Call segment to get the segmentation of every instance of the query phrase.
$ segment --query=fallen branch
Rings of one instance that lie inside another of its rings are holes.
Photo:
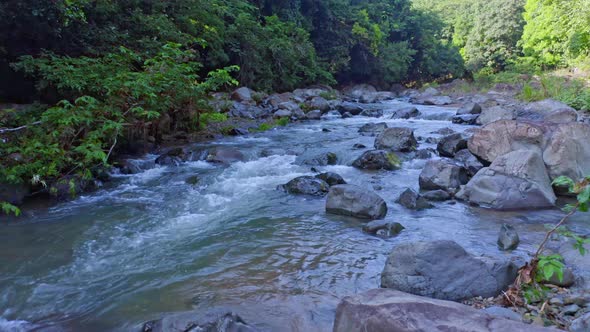
[[[0,134],[19,131],[35,125],[38,125],[42,123],[42,121],[37,121],[30,124],[14,128],[1,128],[0,130]]]

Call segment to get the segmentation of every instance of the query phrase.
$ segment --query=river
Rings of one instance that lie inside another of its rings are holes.
[[[460,132],[470,127],[449,122],[456,109],[421,105],[422,118],[407,120],[389,119],[392,110],[405,102],[391,101],[378,106],[386,109],[383,118],[358,117],[291,124],[286,127],[244,137],[228,137],[209,144],[235,146],[246,155],[246,160],[226,167],[202,162],[189,162],[177,167],[155,167],[134,175],[115,175],[114,180],[100,190],[52,207],[33,209],[17,222],[0,222],[0,331],[138,331],[142,322],[159,318],[167,313],[191,310],[203,311],[218,308],[233,309],[250,323],[264,331],[330,331],[336,306],[342,297],[377,287],[387,255],[396,243],[418,240],[453,239],[474,254],[505,255],[495,246],[501,223],[513,223],[521,236],[521,247],[510,255],[524,257],[542,237],[545,223],[552,223],[562,214],[557,210],[530,212],[493,212],[455,202],[436,203],[436,208],[423,211],[409,211],[394,202],[407,186],[418,191],[418,177],[425,160],[408,160],[399,171],[363,172],[349,166],[364,150],[352,149],[356,142],[372,147],[374,138],[358,135],[358,128],[368,122],[387,122],[389,126],[412,127],[418,137],[441,137],[431,132],[448,127]],[[301,166],[301,160],[329,151],[339,155],[338,165],[316,168],[339,173],[350,183],[370,188],[383,187],[376,192],[385,199],[390,209],[386,219],[400,222],[407,228],[396,238],[383,239],[362,233],[360,221],[324,213],[325,198],[289,195],[275,188],[298,176],[313,174],[308,166]],[[200,176],[199,185],[189,185],[184,180],[193,175]],[[136,162],[150,165],[157,156],[149,155]],[[437,146],[420,141],[420,148]]]

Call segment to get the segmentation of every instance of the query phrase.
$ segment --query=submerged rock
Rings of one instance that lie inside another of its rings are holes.
[[[394,127],[385,129],[375,140],[374,148],[381,150],[386,150],[408,152],[415,150],[417,145],[417,142],[412,129],[403,127]]]
[[[381,276],[381,286],[419,295],[440,299],[457,301],[478,296],[487,297],[495,296],[508,287],[515,279],[518,268],[511,261],[505,260],[501,261],[471,255],[455,242],[446,240],[435,240],[437,241],[404,243],[394,248],[387,260],[386,265]]]
[[[286,184],[282,186],[288,193],[292,194],[296,194],[318,196],[323,196],[327,194],[329,190],[329,184],[325,181],[319,178],[311,176],[301,176],[303,177],[298,177],[290,181]]]
[[[366,219],[383,219],[387,213],[387,206],[384,200],[374,192],[354,185],[340,185],[332,186],[328,194],[326,205],[326,211],[329,213],[355,217]]]
[[[363,110],[359,115],[361,116],[378,118],[383,116],[383,110],[369,109],[365,109],[367,110]]]
[[[370,136],[376,136],[383,132],[384,130],[388,128],[387,124],[384,122],[381,122],[377,123],[368,123],[362,126],[358,131],[361,135]]]
[[[508,224],[503,224],[500,231],[497,243],[500,249],[505,251],[514,250],[518,247],[519,242],[520,242],[518,234],[514,228],[514,227]]]
[[[363,231],[369,234],[375,235],[381,237],[387,238],[395,236],[402,232],[406,228],[398,222],[387,221],[383,220],[377,220],[368,223],[363,226]]]
[[[245,156],[236,148],[232,147],[221,146],[209,149],[206,157],[206,161],[213,163],[218,163],[227,164],[231,163],[245,160]]]
[[[484,312],[459,303],[434,299],[413,295],[390,289],[375,289],[353,296],[344,298],[337,307],[333,332],[455,332],[547,332],[556,330],[527,324],[509,319],[492,316]]]
[[[420,111],[415,107],[411,106],[407,107],[405,107],[395,111],[394,112],[391,117],[391,119],[406,119],[415,118],[421,115]]]
[[[439,142],[437,146],[437,150],[440,156],[446,157],[453,158],[457,152],[463,149],[467,149],[467,141],[462,134],[453,134],[443,137]]]
[[[378,170],[382,169],[387,170],[396,170],[401,168],[401,162],[395,153],[382,150],[370,150],[362,154],[359,158],[354,161],[352,165],[357,168],[361,169],[372,170]]]
[[[336,165],[338,161],[338,158],[336,154],[331,152],[326,152],[328,153],[323,153],[310,159],[303,161],[303,164],[313,166],[317,166]]]
[[[456,114],[459,115],[477,115],[481,114],[482,110],[481,106],[477,103],[469,103],[464,105],[458,110]]]
[[[259,330],[247,324],[241,317],[234,313],[221,313],[215,312],[203,314],[192,312],[186,312],[167,316],[162,319],[148,322],[143,325],[141,332],[174,332],[178,331],[191,332],[255,332]]]

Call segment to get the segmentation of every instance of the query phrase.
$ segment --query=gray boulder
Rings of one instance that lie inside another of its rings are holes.
[[[313,111],[309,111],[306,115],[306,118],[309,120],[320,120],[322,115],[322,112],[319,110],[311,110]]]
[[[364,189],[358,186],[345,184],[341,185],[332,186],[329,191],[326,203],[326,209],[327,213],[349,216],[366,219],[383,219],[387,213],[387,206],[384,200],[378,195],[372,191]]]
[[[479,117],[479,115],[456,115],[452,118],[452,122],[456,124],[474,125],[477,124],[477,120]]]
[[[273,115],[274,118],[288,118],[292,116],[293,114],[293,112],[289,110],[285,109],[278,109]]]
[[[426,164],[419,176],[419,185],[422,190],[444,190],[450,192],[455,192],[459,187],[467,182],[467,174],[464,168],[445,160],[429,160]]]
[[[432,201],[446,201],[452,199],[451,195],[445,191],[443,190],[431,190],[433,191],[429,191],[422,193],[422,197],[427,200]]]
[[[495,317],[508,319],[517,321],[522,322],[522,316],[516,312],[507,308],[502,307],[498,306],[493,306],[481,310],[484,312],[490,315]]]
[[[395,154],[395,153],[382,150],[371,150],[365,152],[358,158],[354,161],[352,165],[357,168],[361,169],[372,170],[378,170],[382,169],[387,170],[396,170],[401,168],[401,162],[399,158]]]
[[[342,113],[349,113],[353,115],[358,115],[364,110],[361,106],[356,103],[348,102],[344,102],[338,105],[338,110]]]
[[[362,116],[378,118],[383,116],[383,110],[375,109],[365,109],[358,115]]]
[[[338,158],[336,154],[331,152],[326,152],[328,153],[323,153],[312,158],[304,160],[303,163],[304,165],[317,166],[336,165],[338,161]]]
[[[512,151],[523,149],[528,150],[541,151],[545,141],[543,128],[534,124],[518,122],[511,120],[502,120],[490,124],[478,129],[468,141],[468,147],[471,152],[480,159],[491,163],[498,157]]]
[[[317,109],[323,112],[330,110],[330,106],[328,102],[325,98],[321,97],[313,97],[307,104],[310,109]]]
[[[315,177],[324,181],[330,186],[342,184],[346,184],[346,181],[338,174],[331,172],[326,172],[316,175]]]
[[[408,152],[415,150],[417,146],[417,142],[412,129],[408,128],[400,127],[386,128],[375,140],[374,148],[381,150],[386,150]]]
[[[464,149],[459,151],[455,154],[455,160],[465,168],[469,177],[473,177],[476,173],[484,167],[484,166],[468,149]]]
[[[501,120],[512,120],[516,119],[516,115],[515,111],[511,109],[507,109],[499,106],[495,106],[490,108],[485,108],[481,113],[476,121],[477,124],[481,125],[485,125]]]
[[[467,141],[462,134],[453,134],[446,136],[441,139],[437,145],[437,150],[440,156],[453,158],[457,152],[463,149],[467,149]]]
[[[490,167],[481,169],[457,195],[457,197],[478,205],[494,209],[503,210],[541,208],[554,207],[556,199],[551,183],[540,154],[536,151],[518,150],[497,158]]]
[[[519,119],[525,119],[531,121],[535,121],[551,123],[564,123],[577,122],[579,116],[576,110],[564,103],[551,99],[547,99],[527,104],[523,109],[518,111],[517,115]]]
[[[571,326],[570,324],[569,331],[572,332],[586,332],[590,331],[590,312],[588,312],[579,317],[572,321]]]
[[[501,261],[488,258],[476,257],[468,253],[459,245],[453,241],[443,240],[435,240],[437,241],[404,243],[395,247],[389,256],[381,276],[381,286],[419,295],[440,299],[457,301],[472,298],[477,296],[490,297],[496,296],[505,289],[514,281],[518,269],[516,265],[507,260]]]
[[[368,136],[376,136],[383,132],[384,130],[388,128],[387,124],[384,122],[381,122],[377,123],[368,123],[362,126],[358,131],[361,135]]]
[[[477,103],[469,103],[464,105],[458,110],[456,114],[459,115],[477,115],[481,114],[482,110],[481,106]]]
[[[350,97],[359,100],[363,98],[364,97],[365,99],[377,92],[376,88],[371,85],[367,84],[358,84],[351,87],[345,88],[343,92]]]
[[[518,234],[514,227],[508,224],[503,224],[499,233],[498,239],[497,243],[500,249],[504,251],[514,250],[517,248],[520,241]]]
[[[329,190],[329,184],[325,181],[319,178],[310,176],[301,176],[303,177],[298,177],[290,181],[286,184],[282,186],[286,192],[292,194],[296,194],[318,196],[323,196],[327,194]]]
[[[397,235],[402,232],[405,228],[404,226],[397,222],[388,221],[384,220],[377,220],[368,223],[363,226],[363,231],[369,234],[375,235],[380,237],[387,238],[393,237]]]
[[[578,180],[590,174],[590,125],[583,123],[567,123],[556,125],[547,144],[543,152],[543,158],[548,170],[551,180],[563,175]]]
[[[293,95],[302,99],[307,99],[319,96],[323,93],[327,92],[327,90],[326,89],[318,88],[305,88],[301,89],[297,89],[293,91]]]
[[[253,103],[253,97],[254,91],[246,87],[240,87],[232,92],[231,97],[232,100],[242,103]]]
[[[484,312],[459,303],[428,298],[409,294],[389,289],[375,289],[353,296],[344,298],[337,307],[333,332],[476,332],[547,332],[556,330],[489,315]]]
[[[243,321],[241,317],[233,313],[228,313],[212,312],[203,314],[192,312],[187,312],[183,313],[179,313],[167,316],[159,320],[147,322],[143,326],[141,332],[174,332],[178,331],[211,332],[255,332],[258,330]]]
[[[395,202],[401,205],[408,209],[413,210],[419,210],[431,208],[434,206],[431,204],[417,193],[408,187],[398,198]]]
[[[415,107],[411,106],[407,107],[405,107],[395,111],[394,112],[391,117],[391,119],[408,119],[417,117],[421,115],[420,111]]]

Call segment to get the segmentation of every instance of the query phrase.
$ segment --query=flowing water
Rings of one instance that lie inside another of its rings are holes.
[[[367,122],[387,122],[389,126],[413,127],[419,137],[440,137],[434,131],[447,127],[463,132],[468,126],[453,125],[449,120],[455,109],[438,107],[418,107],[424,115],[422,119],[390,120],[391,110],[404,102],[394,101],[378,106],[387,110],[381,119],[359,117],[303,123],[245,137],[227,138],[210,144],[235,146],[247,156],[246,160],[225,167],[204,162],[190,162],[177,167],[155,167],[134,175],[119,175],[103,189],[58,206],[33,210],[18,222],[0,222],[0,331],[137,331],[143,322],[174,312],[220,308],[235,311],[262,330],[283,331],[325,331],[331,329],[336,305],[342,297],[377,287],[387,255],[397,243],[416,240],[453,239],[474,254],[503,255],[496,247],[497,234],[502,222],[513,223],[521,235],[521,247],[512,255],[524,257],[540,239],[546,223],[555,222],[560,211],[516,212],[492,212],[452,202],[441,203],[426,211],[409,211],[393,202],[407,186],[418,190],[418,176],[425,160],[408,160],[400,171],[362,172],[349,166],[363,151],[351,148],[356,142],[372,147],[374,138],[359,136],[357,129]],[[289,195],[275,188],[298,176],[313,174],[308,166],[301,166],[301,160],[326,152],[335,152],[339,158],[339,165],[316,168],[339,173],[350,183],[377,190],[390,206],[386,219],[401,222],[407,228],[397,238],[383,239],[363,234],[361,221],[325,214],[325,199]],[[197,186],[186,184],[185,179],[198,175],[201,180]],[[147,156],[139,162],[151,164],[156,156]],[[436,146],[421,141],[420,148]]]

